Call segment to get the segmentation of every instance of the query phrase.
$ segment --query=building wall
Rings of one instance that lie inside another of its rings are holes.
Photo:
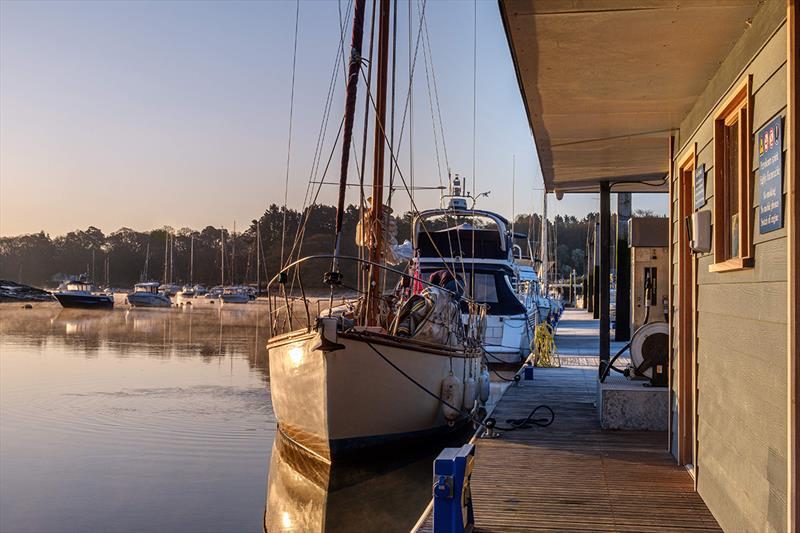
[[[752,216],[755,268],[732,272],[712,273],[707,269],[714,261],[713,252],[696,257],[696,437],[697,441],[696,470],[697,490],[723,528],[728,531],[782,531],[786,530],[787,458],[787,359],[787,249],[786,228],[763,235],[758,233],[758,183],[754,175]],[[713,116],[728,93],[748,75],[752,75],[752,136],[776,115],[786,115],[787,88],[785,1],[779,0],[766,1],[685,119],[675,141],[671,203],[672,209],[673,282],[672,286],[673,382],[673,453],[677,454],[677,419],[676,408],[679,337],[678,324],[679,232],[685,229],[679,218],[678,160],[696,143],[697,165],[706,164],[706,204],[703,209],[713,210],[714,176]],[[758,166],[757,143],[753,143],[752,167],[755,173]]]

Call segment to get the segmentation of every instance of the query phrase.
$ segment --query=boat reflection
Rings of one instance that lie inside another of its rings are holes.
[[[268,493],[264,519],[264,529],[269,532],[358,531],[409,531],[431,499],[431,481],[433,461],[443,447],[461,445],[471,433],[467,430],[445,441],[405,450],[401,453],[380,453],[329,463],[308,452],[278,432],[273,444],[269,473]]]

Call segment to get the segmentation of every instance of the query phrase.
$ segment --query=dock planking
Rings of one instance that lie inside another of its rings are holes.
[[[533,380],[508,389],[494,412],[499,426],[507,426],[506,419],[523,418],[537,405],[546,404],[554,410],[556,418],[552,426],[501,432],[499,439],[478,439],[471,487],[475,509],[476,531],[605,531],[628,532],[671,531],[722,531],[694,488],[692,478],[667,451],[667,434],[663,432],[601,430],[595,405],[597,367],[576,365],[552,369],[537,368]],[[570,321],[587,316],[575,311],[566,313],[559,332],[561,339],[570,335]],[[580,330],[585,342],[560,343],[571,347],[584,346],[593,339],[586,332],[586,323],[582,320]],[[420,531],[432,531],[432,521],[429,515]],[[561,360],[569,366],[569,357]]]

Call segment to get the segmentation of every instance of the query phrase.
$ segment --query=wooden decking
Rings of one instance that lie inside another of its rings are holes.
[[[499,439],[478,439],[472,485],[477,531],[548,531],[670,531],[719,530],[719,526],[693,488],[692,477],[666,452],[667,436],[664,432],[608,431],[600,429],[595,405],[597,367],[587,365],[588,353],[579,352],[574,365],[557,369],[536,369],[534,380],[508,389],[494,413],[499,425],[506,425],[506,418],[525,418],[532,408],[540,404],[550,405],[556,416],[553,425],[503,433]],[[562,340],[570,335],[570,328],[586,333],[585,313],[574,311],[566,313],[559,332],[562,345],[570,346]],[[585,334],[585,342],[575,342],[572,348],[598,342]],[[562,361],[569,366],[571,358],[566,353]],[[430,518],[422,529],[431,529]]]

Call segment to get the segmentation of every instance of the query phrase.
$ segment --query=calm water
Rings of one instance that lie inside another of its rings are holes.
[[[207,308],[95,311],[63,310],[55,304],[24,311],[17,305],[0,305],[0,528],[3,532],[110,531],[262,531],[268,469],[275,425],[269,400],[264,310],[260,304],[238,308]]]
[[[0,304],[0,532],[145,532],[158,531],[227,532],[292,531],[407,531],[429,502],[432,460],[444,444],[458,445],[466,436],[403,453],[380,454],[333,466],[317,462],[277,435],[270,401],[266,334],[266,306],[255,304],[221,308],[205,304],[186,308],[97,311],[62,310],[58,305],[46,304],[27,310],[11,304]]]

